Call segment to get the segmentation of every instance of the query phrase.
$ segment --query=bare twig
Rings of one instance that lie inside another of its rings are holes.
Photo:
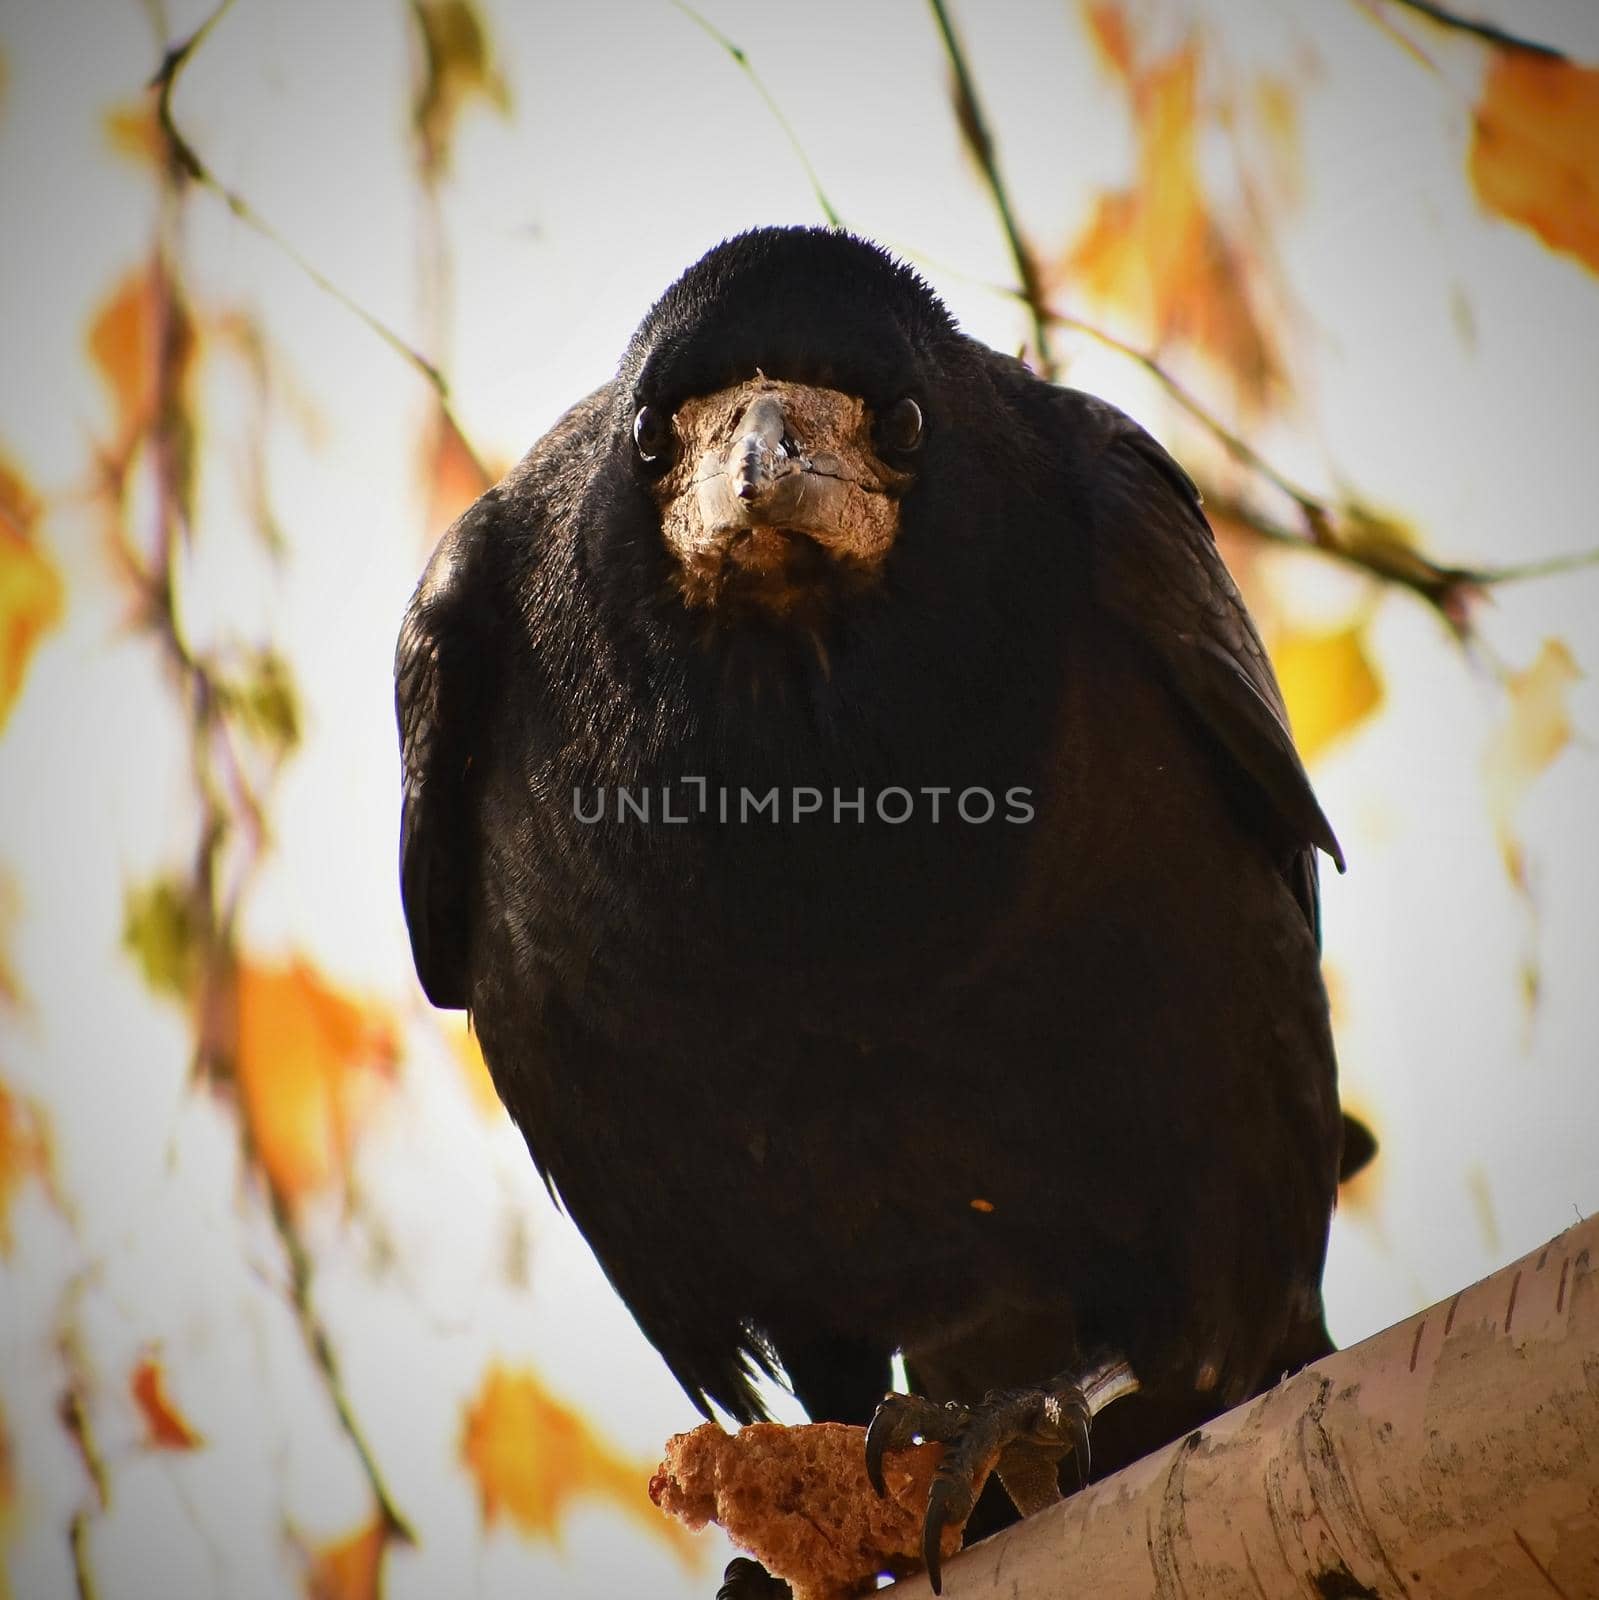
[[[203,41],[231,7],[234,0],[224,0],[189,38],[168,49],[148,87],[155,93],[158,125],[169,147],[170,160],[182,174],[221,199],[239,220],[282,251],[308,279],[361,321],[426,380],[475,463],[483,469],[451,407],[449,385],[441,370],[394,330],[320,271],[284,236],[254,209],[242,194],[226,185],[213,173],[178,126],[173,113],[172,98],[180,73]]]
[[[944,0],[928,0],[946,51],[953,78],[956,116],[964,138],[983,175],[1003,231],[1020,286],[1020,295],[1030,314],[1035,349],[1043,375],[1052,377],[1056,369],[1048,334],[1050,319],[1036,261],[1016,221],[998,163],[996,150],[963,49],[956,34]]]
[[[1073,314],[1047,309],[1045,314],[1051,324],[1082,333],[1140,366],[1153,377],[1179,405],[1203,425],[1234,458],[1298,504],[1309,515],[1324,509],[1321,500],[1273,465],[1203,403],[1198,396],[1171,373],[1154,354],[1123,339],[1103,327]]]
[[[286,1199],[265,1179],[271,1216],[288,1265],[290,1298],[304,1341],[332,1403],[341,1428],[356,1453],[382,1520],[385,1536],[407,1544],[414,1543],[414,1532],[394,1501],[381,1468],[358,1421],[344,1383],[335,1348],[316,1309],[312,1293],[313,1264]]]
[[[97,1592],[88,1548],[90,1531],[97,1514],[105,1512],[110,1502],[109,1472],[94,1429],[89,1405],[92,1380],[77,1321],[77,1306],[86,1284],[82,1273],[77,1274],[66,1289],[56,1333],[56,1348],[66,1378],[57,1403],[58,1415],[89,1480],[90,1491],[75,1508],[68,1522],[68,1544],[76,1592],[80,1600],[93,1600]]]
[[[672,0],[676,8],[697,25],[725,51],[747,78],[788,140],[804,171],[820,210],[830,226],[842,229],[845,224],[823,188],[820,179],[794,129],[750,61],[746,52],[707,18],[684,0]]]
[[[86,1509],[80,1507],[71,1516],[68,1526],[68,1542],[76,1596],[81,1600],[96,1600],[98,1590],[94,1579],[88,1548],[91,1520]]]
[[[1392,2],[1412,10],[1443,26],[1468,33],[1496,46],[1530,53],[1557,60],[1567,60],[1564,51],[1510,32],[1490,23],[1463,16],[1429,0],[1392,0]]]
[[[1315,551],[1373,577],[1410,590],[1435,607],[1458,633],[1467,631],[1471,598],[1492,586],[1553,575],[1599,564],[1599,549],[1580,550],[1536,562],[1495,567],[1460,567],[1433,562],[1404,540],[1385,532],[1382,520],[1349,499],[1336,500],[1317,495],[1278,468],[1217,415],[1150,352],[1077,315],[1050,310],[1052,324],[1080,332],[1141,367],[1241,465],[1295,503],[1304,526],[1297,532],[1260,511],[1243,497],[1206,485],[1203,492],[1210,508],[1270,542]]]
[[[266,798],[294,747],[293,715],[263,744],[264,774],[252,772],[244,759],[252,681],[240,685],[225,659],[192,645],[184,625],[176,571],[180,550],[191,539],[185,457],[190,429],[183,386],[184,318],[179,224],[186,180],[193,179],[222,195],[236,214],[288,250],[239,198],[213,179],[171,120],[171,96],[179,71],[231,5],[225,0],[184,43],[169,49],[152,84],[167,150],[152,271],[155,402],[143,430],[155,465],[152,525],[146,548],[124,530],[122,550],[139,599],[139,622],[155,641],[176,685],[188,721],[190,766],[200,811],[187,896],[198,969],[194,997],[197,1076],[226,1081],[236,1032],[237,918],[246,893],[267,854]],[[264,1176],[273,1222],[288,1263],[290,1296],[306,1347],[392,1537],[408,1540],[413,1536],[392,1498],[343,1385],[334,1349],[313,1305],[312,1262],[287,1201],[266,1177],[248,1117],[241,1107],[237,1123],[246,1166]],[[307,267],[307,271],[372,326],[429,378],[444,407],[443,380],[431,365]],[[114,480],[119,520],[127,517],[125,472]],[[230,860],[225,853],[236,837],[242,848]]]

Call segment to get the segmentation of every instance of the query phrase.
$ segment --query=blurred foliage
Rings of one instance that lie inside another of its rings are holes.
[[[1504,49],[1495,52],[1475,116],[1470,161],[1471,178],[1484,205],[1533,231],[1550,249],[1570,254],[1599,274],[1599,70],[1526,50]]]
[[[341,1539],[315,1548],[310,1553],[306,1577],[306,1600],[377,1600],[382,1592],[383,1560],[390,1536],[381,1518],[376,1518]]]
[[[147,646],[181,736],[187,806],[176,808],[168,856],[123,885],[122,953],[170,1019],[182,1014],[192,1050],[190,1081],[235,1140],[254,1276],[287,1306],[309,1377],[361,1479],[364,1508],[332,1540],[290,1529],[303,1594],[314,1600],[381,1600],[388,1551],[411,1538],[345,1377],[345,1349],[318,1298],[319,1273],[354,1239],[369,1246],[372,1284],[394,1270],[378,1205],[356,1180],[363,1154],[384,1139],[390,1111],[419,1092],[408,1068],[440,1038],[485,1142],[507,1121],[474,1036],[454,1018],[418,1025],[412,1008],[357,990],[302,954],[252,944],[244,914],[271,851],[280,780],[300,753],[321,684],[301,685],[281,641],[210,634],[183,591],[216,533],[206,496],[227,474],[206,385],[229,362],[249,379],[244,443],[249,527],[275,572],[292,569],[295,548],[274,511],[268,431],[286,415],[310,431],[255,307],[221,301],[192,282],[185,221],[199,195],[272,243],[402,356],[429,386],[417,413],[418,521],[434,536],[496,477],[451,408],[445,374],[453,280],[440,196],[469,110],[511,115],[513,82],[479,6],[467,0],[413,0],[409,170],[422,200],[417,235],[426,337],[411,343],[298,254],[184,137],[172,110],[177,79],[229,6],[180,43],[159,40],[160,65],[144,96],[111,106],[100,131],[152,200],[149,239],[105,277],[83,320],[88,361],[105,397],[107,423],[84,465],[83,491],[108,531],[103,573],[122,625]],[[1264,619],[1301,749],[1309,762],[1327,760],[1377,717],[1398,685],[1385,682],[1373,631],[1383,593],[1416,595],[1470,647],[1478,600],[1513,570],[1479,571],[1433,561],[1420,531],[1341,492],[1315,493],[1249,440],[1281,437],[1298,400],[1292,298],[1278,281],[1269,229],[1297,206],[1304,189],[1299,81],[1277,73],[1236,73],[1184,7],[1082,0],[1082,37],[1126,111],[1133,161],[1047,249],[1037,249],[1012,203],[976,74],[945,6],[931,8],[950,65],[956,130],[998,213],[1039,364],[1049,366],[1052,329],[1084,333],[1138,368],[1217,447],[1204,486],[1228,554],[1251,585],[1265,549],[1332,557],[1359,590],[1332,621]],[[473,1494],[480,1525],[558,1548],[580,1504],[613,1511],[694,1571],[703,1548],[647,1503],[650,1463],[627,1454],[523,1361],[484,1356],[458,1406],[457,1471]],[[1489,208],[1599,274],[1599,71],[1495,36],[1477,41],[1486,59],[1460,176]],[[226,1428],[186,1386],[188,1351],[141,1343],[123,1383],[101,1387],[78,1317],[80,1295],[107,1263],[85,1257],[64,1294],[52,1356],[57,1425],[87,1484],[65,1530],[80,1593],[93,1593],[92,1529],[108,1514],[124,1456],[100,1448],[111,1388],[136,1419],[135,1455],[210,1461]],[[42,643],[67,615],[65,548],[51,536],[57,501],[0,452],[0,735],[6,732]],[[1532,786],[1572,743],[1573,652],[1551,638],[1529,667],[1501,671],[1501,718],[1482,765],[1488,814],[1514,884],[1529,884],[1517,821]],[[20,1199],[31,1190],[59,1199],[46,1107],[0,1078],[0,1259],[15,1256]],[[1265,133],[1240,184],[1220,183],[1210,144],[1235,130],[1247,107]],[[21,901],[0,875],[0,1002],[20,1013],[26,999],[6,947]],[[17,1518],[22,1457],[0,1412],[0,1545]],[[740,46],[697,17],[745,72],[791,139],[792,130]],[[1369,1208],[1386,1170],[1381,1161],[1345,1192],[1345,1205]],[[1345,1008],[1337,972],[1328,973],[1340,1026]],[[130,62],[128,94],[150,65]]]
[[[503,1515],[525,1533],[557,1541],[572,1502],[595,1498],[609,1503],[681,1554],[691,1569],[697,1565],[693,1537],[681,1524],[661,1517],[639,1490],[652,1477],[654,1462],[625,1459],[599,1439],[586,1419],[550,1394],[532,1371],[493,1367],[466,1414],[461,1447],[462,1459],[477,1486],[485,1526],[491,1526]]]
[[[35,537],[43,506],[21,471],[0,452],[0,734],[23,685],[28,663],[41,635],[58,621],[65,601],[60,575]]]
[[[0,1080],[0,1257],[11,1255],[13,1245],[11,1214],[13,1205],[25,1185],[34,1181],[49,1184],[51,1176],[50,1154],[42,1116],[38,1109],[14,1093]]]
[[[1517,884],[1525,886],[1525,862],[1514,824],[1517,810],[1534,781],[1545,772],[1572,740],[1572,727],[1568,705],[1571,690],[1580,674],[1567,644],[1557,639],[1546,640],[1534,662],[1525,670],[1508,674],[1505,715],[1484,759],[1489,807],[1507,866]]]
[[[477,7],[468,0],[414,0],[413,8],[424,58],[413,111],[414,125],[425,152],[425,167],[438,176],[447,169],[455,127],[463,109],[476,99],[507,115],[512,105],[507,83],[495,65],[484,25]]]
[[[1240,394],[1256,410],[1276,398],[1283,380],[1281,362],[1265,319],[1258,309],[1255,263],[1261,254],[1243,246],[1219,215],[1201,176],[1198,145],[1204,119],[1218,114],[1201,103],[1201,51],[1194,35],[1173,50],[1156,53],[1143,46],[1129,10],[1111,0],[1092,0],[1084,8],[1089,33],[1106,68],[1127,94],[1137,145],[1137,174],[1132,187],[1101,195],[1095,212],[1059,266],[1055,278],[1100,305],[1113,306],[1152,334],[1156,351],[1175,340],[1206,354],[1234,376]],[[1271,84],[1269,102],[1279,127],[1291,126],[1292,103],[1284,86]]]
[[[169,1394],[167,1373],[161,1361],[151,1354],[139,1359],[130,1379],[131,1394],[145,1425],[145,1448],[168,1451],[190,1451],[200,1449],[205,1441],[186,1419]]]
[[[1306,762],[1315,762],[1329,745],[1378,709],[1382,699],[1382,686],[1367,650],[1364,624],[1327,632],[1285,631],[1273,636],[1271,653],[1288,708],[1297,746]]]
[[[140,887],[129,887],[124,896],[123,948],[136,959],[143,979],[154,994],[185,1001],[192,1000],[199,976],[201,955],[198,945],[200,933],[191,887],[169,876]]]
[[[291,1204],[347,1176],[354,1142],[392,1078],[398,1052],[396,1025],[382,1008],[356,1001],[333,987],[304,960],[281,968],[244,961],[235,973],[236,1037],[232,1056],[242,1114],[255,1157],[276,1193]]]

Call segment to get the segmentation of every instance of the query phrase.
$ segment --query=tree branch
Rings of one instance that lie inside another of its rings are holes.
[[[1054,377],[1056,369],[1048,334],[1050,318],[1036,261],[1018,226],[998,164],[996,148],[963,50],[943,0],[929,0],[952,72],[956,117],[964,140],[983,175],[1003,231],[1020,286],[1020,295],[1031,317],[1034,344],[1043,376]]]
[[[746,77],[789,142],[805,173],[822,214],[831,227],[842,229],[846,225],[830,200],[796,132],[748,58],[747,52],[684,0],[672,0],[676,8],[697,25],[723,49]]]
[[[1300,512],[1303,528],[1297,532],[1262,512],[1246,499],[1208,484],[1200,485],[1207,507],[1269,542],[1314,551],[1386,583],[1408,589],[1434,607],[1460,636],[1469,631],[1471,601],[1488,588],[1500,584],[1550,576],[1599,564],[1599,548],[1584,549],[1531,563],[1488,567],[1464,567],[1438,563],[1418,551],[1381,518],[1351,499],[1333,500],[1317,495],[1278,468],[1229,426],[1152,354],[1080,316],[1051,309],[1046,313],[1054,325],[1082,333],[1133,362],[1150,374],[1179,406],[1204,427],[1234,460],[1293,502]],[[1002,291],[1020,298],[1019,290]]]
[[[1593,1594],[1599,1563],[1599,1385],[1599,1221],[1596,1216],[1445,1302],[1289,1378],[1272,1390],[1140,1462],[959,1555],[944,1574],[947,1600],[996,1600],[1064,1594],[1183,1595],[1190,1600],[1298,1600],[1309,1594],[1390,1600],[1421,1595],[1493,1595],[1498,1600]],[[925,1576],[893,1586],[895,1600],[928,1600]]]
[[[234,0],[224,0],[189,38],[168,49],[149,87],[156,97],[156,118],[175,169],[222,200],[239,220],[281,251],[315,285],[355,316],[425,379],[437,396],[438,402],[485,481],[489,478],[453,411],[448,383],[442,371],[393,329],[328,278],[252,207],[242,194],[226,185],[213,173],[179,127],[172,111],[172,98],[180,73],[203,41],[231,7]]]
[[[1392,0],[1397,4],[1414,11],[1445,27],[1468,33],[1496,46],[1535,54],[1557,60],[1567,60],[1564,52],[1542,43],[1511,33],[1492,24],[1463,16],[1429,0]]]

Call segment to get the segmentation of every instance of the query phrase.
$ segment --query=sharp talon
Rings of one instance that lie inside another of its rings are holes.
[[[922,1545],[923,1559],[930,1587],[935,1595],[941,1595],[941,1547],[942,1521],[935,1517],[931,1502],[924,1523]]]
[[[883,1471],[883,1460],[892,1426],[885,1416],[885,1407],[879,1406],[868,1427],[865,1444],[865,1465],[869,1483],[879,1498],[886,1498],[887,1491]]]
[[[951,1502],[956,1498],[958,1486],[954,1480],[941,1475],[935,1477],[930,1491],[923,1529],[922,1548],[923,1560],[934,1595],[941,1594],[942,1533],[947,1525],[964,1519],[955,1515],[955,1509]]]
[[[1073,1436],[1072,1453],[1077,1469],[1080,1488],[1088,1483],[1091,1461],[1090,1431],[1086,1409],[1074,1411],[1072,1428]]]
[[[724,1580],[714,1600],[792,1600],[792,1590],[787,1583],[772,1576],[760,1562],[746,1557],[738,1557],[730,1561],[724,1572]]]

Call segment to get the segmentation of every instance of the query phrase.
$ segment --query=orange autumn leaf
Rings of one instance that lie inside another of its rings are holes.
[[[389,1540],[389,1532],[380,1516],[342,1538],[313,1550],[306,1575],[306,1600],[381,1600],[383,1559]]]
[[[370,1111],[398,1051],[393,1026],[386,1013],[337,991],[308,963],[298,960],[282,967],[243,963],[236,978],[237,1027],[235,1065],[244,1117],[258,1161],[276,1193],[291,1201],[324,1187],[346,1170],[355,1134]]]
[[[1090,0],[1083,8],[1084,18],[1090,37],[1108,70],[1125,81],[1130,81],[1135,70],[1133,42],[1126,14],[1115,0]]]
[[[1382,701],[1382,685],[1366,653],[1363,624],[1329,632],[1288,631],[1277,638],[1270,652],[1288,709],[1295,742],[1305,763],[1313,762],[1332,744],[1372,713]]]
[[[1484,761],[1489,807],[1508,868],[1518,883],[1523,878],[1523,862],[1514,829],[1515,814],[1528,790],[1568,745],[1573,733],[1568,704],[1571,688],[1581,675],[1569,648],[1559,639],[1546,640],[1532,665],[1510,676],[1507,686],[1509,704],[1506,717],[1489,742]]]
[[[111,452],[114,465],[122,465],[139,437],[159,420],[162,367],[167,367],[173,391],[182,386],[191,366],[196,344],[193,323],[163,263],[157,258],[127,274],[100,306],[89,325],[88,342],[91,359],[110,392],[117,421],[116,439]]]
[[[1494,52],[1476,113],[1469,162],[1471,178],[1480,200],[1492,210],[1534,232],[1549,249],[1574,256],[1599,274],[1599,69],[1523,50],[1503,49]]]
[[[1138,63],[1126,14],[1108,2],[1087,7],[1087,25],[1107,65],[1125,85],[1131,104],[1138,150],[1136,182],[1131,189],[1101,194],[1092,217],[1064,258],[1060,275],[1093,301],[1121,308],[1152,331],[1157,341],[1182,340],[1218,361],[1235,375],[1241,395],[1255,405],[1267,400],[1280,381],[1280,360],[1252,302],[1247,257],[1215,218],[1202,181],[1199,152],[1198,52],[1191,42],[1143,66]]]
[[[63,585],[59,575],[33,536],[42,508],[38,497],[17,468],[0,453],[0,731],[4,726],[23,686],[29,661],[40,637],[59,620],[63,607]]]
[[[36,1179],[48,1186],[51,1180],[51,1166],[48,1142],[42,1120],[33,1107],[12,1093],[0,1081],[0,1256],[9,1256],[13,1242],[10,1220],[11,1209],[24,1184]]]
[[[698,1549],[685,1527],[664,1519],[649,1500],[648,1486],[655,1464],[627,1459],[603,1441],[578,1412],[552,1396],[530,1370],[508,1370],[497,1365],[491,1367],[478,1393],[467,1409],[461,1447],[462,1457],[477,1486],[483,1523],[491,1525],[504,1515],[525,1535],[559,1545],[562,1522],[574,1501],[599,1499],[621,1509],[654,1537],[669,1545],[691,1569],[699,1565]]]
[[[451,417],[440,407],[436,407],[431,425],[428,525],[429,538],[435,537],[475,500],[492,486],[493,480],[472,450]]]
[[[168,1393],[165,1369],[159,1360],[152,1356],[146,1356],[138,1362],[130,1378],[131,1393],[145,1424],[145,1444],[147,1448],[172,1451],[189,1451],[201,1447],[204,1441],[179,1410]]]

